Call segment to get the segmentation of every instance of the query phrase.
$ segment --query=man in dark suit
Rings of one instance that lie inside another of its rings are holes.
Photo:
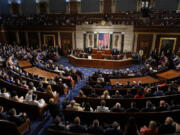
[[[7,118],[7,116],[4,111],[4,107],[2,106],[0,106],[0,119],[6,120]]]
[[[157,85],[157,89],[154,93],[154,96],[163,96],[164,94],[165,93],[161,90],[160,89]]]
[[[83,73],[79,70],[81,69],[77,69],[76,72],[76,74],[80,76],[81,79],[83,79]]]
[[[74,122],[73,124],[69,126],[69,130],[72,132],[81,133],[87,132],[86,131],[85,127],[80,124],[80,118],[79,117],[75,117]]]
[[[120,103],[118,103],[120,102],[116,103],[114,107],[111,108],[111,111],[114,112],[124,112],[124,108],[122,108]]]
[[[122,135],[123,134],[119,124],[115,121],[114,123],[113,121],[112,127],[107,128],[105,132],[105,135]]]
[[[133,96],[131,92],[131,89],[128,89],[126,95],[124,95],[124,98],[133,98]]]
[[[104,133],[103,128],[102,129],[99,125],[99,121],[98,120],[94,120],[92,126],[89,127],[87,131],[88,133],[97,134],[103,134]]]
[[[88,47],[87,50],[90,55],[92,52],[92,47]]]
[[[8,118],[7,119],[12,122],[13,122],[18,126],[19,126],[25,122],[25,117],[22,115],[17,115],[16,112],[15,108],[13,108],[9,111],[8,115],[9,114]]]
[[[117,55],[119,53],[117,49],[118,48],[113,48],[111,52],[112,55]]]
[[[157,107],[156,111],[167,111],[167,107],[168,107],[166,102],[164,100],[160,100],[160,104],[158,108]]]
[[[49,103],[47,106],[47,111],[48,109],[51,115],[55,120],[56,116],[59,116],[61,114],[60,111],[58,104],[56,104],[54,103],[54,99],[52,98],[50,98]]]
[[[114,95],[112,95],[112,98],[123,98],[123,97],[119,92],[117,89]]]
[[[146,107],[141,109],[141,112],[153,112],[154,111],[151,101],[147,100],[149,101],[146,101]]]
[[[98,97],[98,96],[95,91],[95,89],[93,89],[92,88],[91,93],[88,97]]]
[[[136,108],[136,103],[135,102],[131,102],[131,104],[130,108],[127,109],[127,112],[139,112],[139,110],[140,109]]]
[[[159,129],[159,133],[162,134],[175,133],[176,129],[176,127],[172,118],[171,117],[167,117],[165,120],[165,123],[160,126]]]
[[[61,117],[57,117],[53,120],[55,121],[49,126],[50,129],[59,130],[65,130],[66,129],[65,125],[61,122]]]

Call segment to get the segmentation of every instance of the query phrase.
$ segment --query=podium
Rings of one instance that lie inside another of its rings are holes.
[[[97,48],[93,48],[92,50],[92,54],[100,54],[98,55],[107,54],[111,54],[111,50],[109,49],[104,49],[100,51],[99,52]]]

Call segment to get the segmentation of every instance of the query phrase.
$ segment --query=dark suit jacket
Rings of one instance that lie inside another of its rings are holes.
[[[164,124],[160,126],[159,129],[159,133],[165,133],[163,134],[171,133],[175,133],[176,129],[176,127],[169,124],[166,125]]]
[[[110,110],[113,112],[124,112],[124,108],[122,108],[118,109],[114,107]]]
[[[105,131],[105,135],[122,135],[122,131],[121,130],[117,130],[113,128],[109,128]]]
[[[129,110],[128,108],[126,112],[139,112],[139,109],[135,108],[129,108]]]
[[[65,128],[66,130],[65,125],[57,124],[59,125],[53,124],[52,123],[49,127],[50,129],[59,130],[65,130]]]
[[[77,125],[73,124],[71,125],[69,130],[72,132],[74,132],[81,133],[86,132],[85,126],[84,128],[82,125]]]
[[[6,114],[2,113],[0,113],[0,119],[6,120],[8,116]]]
[[[142,107],[141,112],[154,112],[154,109],[152,108],[143,108]]]
[[[14,116],[10,116],[6,119],[8,120],[15,123],[17,126],[20,126],[24,121],[19,117]]]
[[[98,127],[97,128],[93,127],[89,127],[87,131],[88,133],[95,134],[103,134],[104,132],[102,128]]]
[[[59,108],[57,104],[49,104],[47,107],[47,108],[49,111],[52,117],[55,118],[56,116],[60,114],[60,112]]]

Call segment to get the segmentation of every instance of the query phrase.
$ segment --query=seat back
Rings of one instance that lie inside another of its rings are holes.
[[[20,134],[15,123],[5,120],[0,120],[0,132],[5,134],[6,135],[20,135]]]

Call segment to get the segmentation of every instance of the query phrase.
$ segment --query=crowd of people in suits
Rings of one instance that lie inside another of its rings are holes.
[[[145,105],[142,104],[140,105],[144,107],[139,107],[137,106],[135,101],[130,102],[127,108],[123,107],[120,102],[116,102],[114,106],[111,107],[107,106],[106,107],[106,102],[105,100],[101,100],[100,105],[96,107],[91,107],[91,105],[88,101],[86,102],[78,103],[74,100],[73,100],[69,103],[70,102],[65,102],[69,105],[66,105],[66,110],[77,111],[81,111],[98,112],[157,112],[168,111],[180,109],[180,104],[178,103],[174,103],[174,100],[169,101],[169,103],[164,100],[160,100],[159,103],[159,105],[155,105],[149,100],[146,101]]]
[[[19,126],[25,122],[27,120],[28,120],[27,114],[24,112],[17,113],[16,109],[14,108],[8,109],[10,110],[6,110],[5,111],[4,106],[0,106],[0,119],[3,120],[7,120],[11,122],[13,122],[18,126]]]
[[[91,87],[88,87],[89,91],[88,94],[84,94],[83,89],[88,89],[87,88],[86,86],[82,88],[82,90],[79,91],[79,96],[82,97],[92,97],[108,99],[113,98],[143,98],[147,97],[162,96],[167,95],[178,94],[180,91],[180,87],[176,88],[172,85],[177,84],[179,84],[178,80],[174,81],[172,81],[168,83],[155,83],[153,86],[151,83],[151,86],[149,85],[144,86],[140,83],[131,87],[131,85],[128,86],[120,85],[119,84],[114,86],[107,87],[107,86],[103,89],[105,89],[101,95],[100,95],[96,93],[96,89]],[[112,89],[114,89],[114,90],[113,94],[109,94],[109,91],[107,91]],[[121,90],[124,88],[126,88],[126,92]]]
[[[16,102],[25,103],[33,105],[37,105],[38,107],[43,108],[46,104],[45,100],[41,98],[42,99],[38,99],[38,97],[34,92],[33,94],[33,90],[28,91],[26,94],[27,95],[22,96],[24,95],[20,95],[15,91],[13,91],[9,90],[9,92],[6,88],[2,88],[2,91],[0,88],[0,97],[1,97],[12,100]]]
[[[85,127],[81,125],[79,116],[74,119],[74,123],[67,124],[63,123],[61,109],[60,111],[59,105],[54,103],[54,99],[52,97],[48,103],[43,99],[38,99],[38,96],[33,92],[38,91],[45,92],[53,96],[56,96],[56,91],[52,90],[51,85],[43,86],[45,83],[54,85],[59,83],[63,84],[62,80],[66,78],[63,78],[75,74],[77,74],[82,77],[82,72],[79,70],[64,68],[63,65],[58,66],[52,62],[54,61],[45,60],[49,54],[45,52],[35,52],[29,48],[25,49],[20,47],[8,45],[9,44],[1,44],[0,48],[0,52],[2,52],[1,57],[7,60],[11,55],[12,57],[8,63],[10,69],[23,76],[32,78],[40,82],[37,87],[34,83],[26,80],[22,80],[11,75],[6,68],[1,68],[0,73],[0,77],[5,81],[16,85],[29,90],[24,96],[20,96],[14,91],[9,91],[4,88],[0,91],[0,96],[9,99],[19,102],[24,102],[42,107],[48,104],[47,107],[51,115],[54,119],[54,123],[48,127],[58,130],[62,130],[76,132],[100,133],[111,134],[116,134],[120,135],[122,134],[129,135],[138,134],[147,135],[146,131],[147,132],[152,132],[156,135],[163,132],[169,133],[169,131],[172,133],[176,131],[175,124],[170,116],[166,119],[164,124],[157,126],[157,123],[154,121],[150,121],[149,127],[144,126],[141,129],[137,127],[134,121],[134,118],[130,118],[127,123],[124,129],[120,127],[120,123],[114,122],[108,127],[101,127],[98,120],[94,120],[92,126],[86,125]],[[138,108],[135,102],[130,102],[130,108],[124,108],[119,101],[113,106],[106,106],[106,102],[105,99],[116,98],[143,98],[147,97],[168,95],[175,94],[179,94],[180,88],[176,89],[173,86],[174,83],[179,84],[178,78],[175,82],[166,82],[162,84],[158,84],[154,85],[155,89],[152,87],[142,85],[140,81],[134,85],[130,85],[129,81],[126,85],[122,85],[118,82],[115,86],[111,86],[107,81],[107,85],[99,87],[106,88],[102,95],[97,95],[94,89],[92,91],[89,95],[85,95],[83,91],[79,91],[79,97],[98,97],[102,99],[99,106],[95,108],[91,107],[91,104],[88,102],[80,104],[74,100],[70,101],[67,97],[66,100],[62,102],[63,109],[70,110],[78,111],[101,112],[152,112],[172,110],[179,109],[180,107],[179,103],[169,102],[162,100],[159,101],[159,106],[155,106],[152,102],[148,100],[144,108]],[[36,77],[31,75],[27,72],[22,69],[18,66],[16,58],[31,59],[35,65],[42,64],[41,66],[59,73],[59,78],[55,80]],[[134,71],[132,76],[141,76],[155,72],[163,71],[169,67],[170,60],[165,56],[158,58],[158,62],[153,56],[146,60],[145,64],[141,67]],[[111,73],[108,71],[102,72],[99,70],[92,75],[95,77],[97,76],[97,81],[96,79],[98,85],[92,86],[88,83],[85,87],[90,88],[95,87],[97,89],[100,83],[105,82],[106,84],[105,76],[130,76],[131,72],[128,70],[124,71],[120,70],[116,72],[115,70]],[[119,90],[115,91],[114,95],[109,95],[108,89],[115,88],[138,88],[139,90],[134,95],[129,89],[125,95],[121,95]],[[7,120],[12,120],[8,118],[10,114],[11,115],[20,119],[26,117],[25,113],[21,114],[19,118],[15,113],[15,109],[10,113],[5,114],[1,106],[0,109],[0,117],[3,117],[7,115]],[[174,55],[171,59],[176,68],[179,63],[179,55]],[[132,126],[127,124],[133,124],[134,126],[133,130],[128,129]],[[156,63],[160,63],[157,66]]]
[[[70,131],[76,133],[87,133],[96,134],[115,135],[157,135],[162,134],[175,133],[176,131],[176,126],[179,126],[179,124],[175,122],[172,118],[173,117],[166,117],[164,123],[160,124],[153,120],[149,121],[149,125],[148,126],[144,125],[143,127],[138,127],[136,121],[134,117],[129,117],[129,118],[125,126],[123,127],[122,128],[121,124],[116,121],[115,121],[111,124],[106,124],[100,123],[98,119],[93,120],[92,124],[91,125],[87,125],[82,123],[80,117],[78,117],[78,116],[74,118],[74,122],[69,124],[70,123],[64,123],[61,118],[62,117],[57,117],[55,118],[53,123],[48,127],[51,129],[53,129],[59,131]]]

